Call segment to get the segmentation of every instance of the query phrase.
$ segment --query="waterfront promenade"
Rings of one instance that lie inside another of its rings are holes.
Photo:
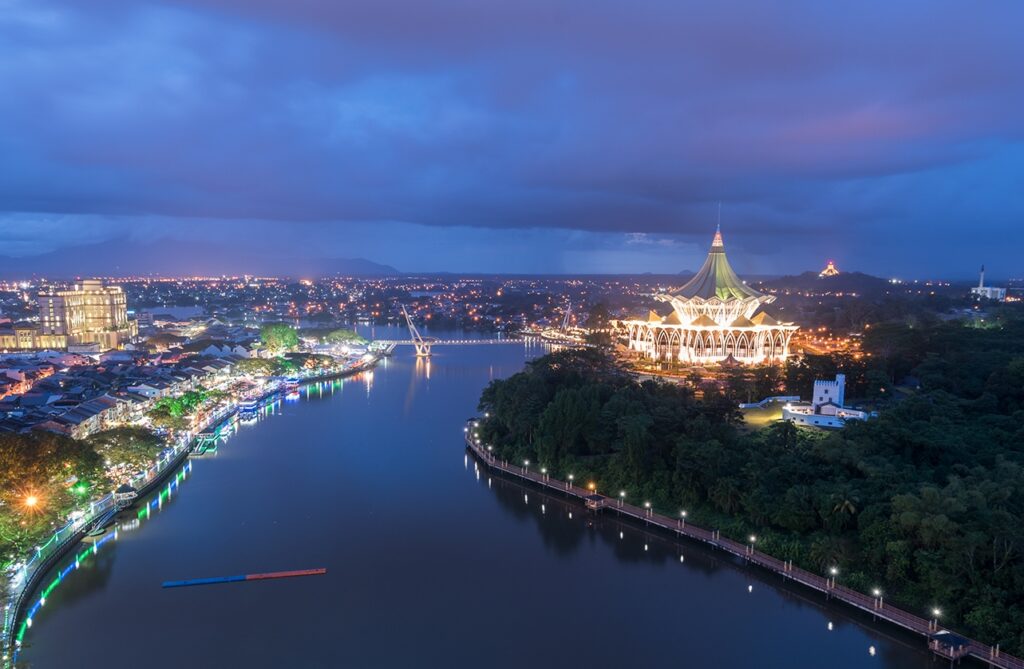
[[[794,566],[791,561],[784,561],[756,550],[753,543],[746,544],[721,536],[720,532],[695,526],[682,517],[670,517],[659,513],[647,506],[639,507],[618,499],[607,497],[572,482],[553,478],[543,472],[512,464],[497,458],[477,438],[474,432],[475,422],[471,420],[465,428],[465,443],[478,460],[489,469],[528,481],[533,484],[577,499],[594,511],[607,510],[674,535],[702,542],[825,595],[880,619],[925,637],[933,653],[952,662],[968,656],[1000,669],[1024,669],[1024,660],[1003,652],[998,648],[949,632],[934,620],[925,619],[885,602],[883,598],[865,594],[837,584],[834,577],[821,576]],[[936,640],[936,634],[956,639],[952,646]]]
[[[98,520],[119,509],[112,492],[90,503],[82,516],[57,530],[20,565],[11,578],[0,622],[0,668],[7,669],[15,662],[22,638],[27,630],[32,615],[45,601],[45,595],[29,608],[30,599],[49,570],[78,544]],[[198,435],[205,430],[214,429],[232,419],[238,411],[241,398],[235,398],[232,402],[217,408],[210,414],[201,414],[197,425],[182,433],[168,452],[154,462],[149,468],[132,479],[129,484],[137,490],[137,497],[120,510],[129,508],[156,489],[181,465],[196,446]],[[380,360],[378,356],[347,369],[302,378],[300,383],[310,383],[353,375],[372,368]],[[284,391],[280,385],[273,385],[256,399],[261,403]],[[115,534],[111,530],[96,543],[103,543]]]

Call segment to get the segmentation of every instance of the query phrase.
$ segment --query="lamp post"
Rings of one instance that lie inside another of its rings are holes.
[[[878,587],[872,590],[873,597],[875,598],[875,608],[881,609],[883,606],[883,597],[882,592]]]
[[[933,619],[930,624],[933,631],[938,631],[938,626],[939,618],[941,615],[941,610],[938,608],[933,608],[932,611]]]
[[[566,484],[566,490],[569,490],[571,486],[574,479],[574,475],[570,473],[567,478],[568,478],[568,480]]]
[[[623,490],[619,492],[619,505],[620,509],[623,506],[625,497],[626,497],[626,492]]]
[[[527,458],[527,460],[524,460],[524,464],[523,468],[524,476],[528,471],[528,469],[530,462]]]
[[[542,466],[541,471],[542,475],[545,481],[547,480],[547,469],[543,467]]]
[[[829,570],[830,578],[828,582],[828,588],[836,588],[836,577],[838,574],[838,567],[832,567]]]
[[[758,538],[754,535],[749,535],[749,554],[753,556],[754,550],[754,546]]]
[[[651,504],[649,501],[645,501],[644,505],[646,512],[646,514],[649,518],[652,514],[651,508]]]
[[[681,510],[680,512],[680,516],[679,523],[680,529],[685,528],[685,521],[687,514],[686,510]]]

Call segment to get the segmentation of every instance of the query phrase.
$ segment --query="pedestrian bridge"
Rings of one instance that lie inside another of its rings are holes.
[[[524,343],[525,339],[513,338],[471,339],[449,340],[424,337],[421,341],[432,346],[445,345],[468,345],[491,344],[515,344]],[[411,339],[405,340],[374,340],[375,343],[387,346],[388,345],[418,345],[419,341]]]
[[[415,347],[417,357],[430,357],[432,347],[440,345],[477,345],[488,344],[492,345],[521,343],[523,339],[513,338],[471,339],[440,339],[428,336],[422,336],[404,305],[402,305],[402,312],[411,336],[411,339],[395,340],[375,340],[374,343],[386,347],[393,347],[401,345],[411,345]]]

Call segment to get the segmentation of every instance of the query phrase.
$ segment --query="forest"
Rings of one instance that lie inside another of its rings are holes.
[[[995,322],[896,323],[872,328],[863,345],[869,354],[857,374],[865,396],[873,385],[914,380],[898,398],[881,398],[881,418],[824,433],[779,422],[759,430],[744,430],[732,389],[650,381],[640,384],[600,350],[564,351],[533,360],[521,373],[490,383],[481,396],[481,437],[504,459],[535,462],[558,476],[596,482],[598,491],[615,496],[622,489],[633,502],[650,501],[654,507],[672,516],[685,509],[693,522],[739,539],[756,533],[759,549],[820,573],[835,566],[841,583],[865,591],[880,587],[889,601],[922,613],[940,607],[943,624],[1020,655],[1024,649],[1024,319],[1005,317]],[[806,383],[808,374],[835,375],[848,360],[813,360],[812,370],[784,369],[770,373],[781,386]]]

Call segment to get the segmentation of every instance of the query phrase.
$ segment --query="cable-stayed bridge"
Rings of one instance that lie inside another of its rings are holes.
[[[503,337],[483,339],[441,339],[434,337],[422,335],[403,304],[402,312],[406,320],[407,326],[410,332],[410,339],[396,340],[374,340],[375,345],[390,346],[411,345],[415,347],[417,357],[429,357],[433,346],[462,345],[502,345],[523,343],[524,339]]]

